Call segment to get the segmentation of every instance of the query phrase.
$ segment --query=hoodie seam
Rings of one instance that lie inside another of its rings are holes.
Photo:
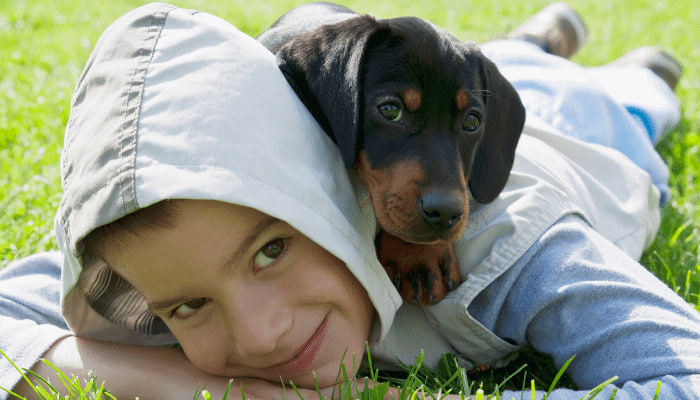
[[[144,44],[151,40],[155,41],[150,50],[151,55],[145,64],[147,68],[143,68],[142,63],[138,63],[134,69],[130,80],[123,112],[123,127],[120,131],[119,146],[121,158],[125,152],[126,131],[135,129],[130,125],[136,125],[136,132],[131,135],[134,149],[131,156],[131,183],[132,193],[135,193],[135,172],[136,146],[135,139],[137,134],[141,108],[141,99],[145,84],[146,73],[153,57],[154,51],[168,15],[176,7],[163,5],[154,10],[149,23],[149,27],[143,40]],[[81,251],[73,240],[69,212],[64,212],[60,219],[60,223],[66,235],[68,250],[73,256],[79,258]],[[126,206],[125,185],[123,176],[127,169],[125,160],[118,167],[117,178],[120,182],[120,198],[122,202],[122,211],[129,210]],[[72,129],[75,123],[76,112],[73,108],[76,94],[74,93],[71,102],[71,115],[67,121],[66,130]],[[138,103],[138,108],[133,122],[129,122],[129,105],[132,100],[133,95]],[[143,70],[144,75],[140,90],[134,94],[135,83],[137,74]],[[64,144],[63,153],[67,152],[73,141],[72,135]],[[154,25],[160,13],[164,14],[163,21],[159,26]],[[68,179],[66,175],[62,180],[63,187],[68,187]],[[138,58],[143,56],[145,46],[143,44],[139,51]],[[61,158],[61,168],[65,170],[66,159]],[[109,185],[106,182],[97,187],[97,191]],[[152,38],[154,29],[158,31],[155,39]],[[81,75],[77,88],[85,77]]]
[[[138,55],[139,59],[144,58],[134,69],[129,84],[129,92],[124,109],[124,128],[121,132],[120,143],[120,154],[124,158],[120,164],[118,175],[120,182],[120,195],[123,213],[134,208],[138,208],[138,204],[136,192],[136,173],[137,145],[142,106],[143,94],[148,76],[148,72],[152,63],[156,48],[170,12],[177,8],[167,5],[163,5],[152,12],[150,23]],[[134,116],[130,120],[130,105],[135,102]],[[130,201],[134,206],[127,206]],[[128,174],[128,178],[123,177]]]

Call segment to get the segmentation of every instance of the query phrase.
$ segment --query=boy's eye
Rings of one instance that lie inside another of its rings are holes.
[[[267,243],[256,253],[254,261],[255,267],[259,268],[263,268],[274,262],[276,258],[280,256],[283,252],[285,248],[285,240],[281,238],[277,238]]]
[[[180,305],[172,312],[171,316],[177,319],[185,319],[189,317],[206,304],[208,303],[209,299],[207,298],[197,298],[188,301]]]

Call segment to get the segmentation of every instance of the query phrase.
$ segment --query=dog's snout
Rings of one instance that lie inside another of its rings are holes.
[[[432,226],[441,229],[449,229],[456,225],[461,219],[464,213],[464,205],[462,199],[456,196],[446,194],[432,193],[428,193],[420,198],[419,205],[419,211],[426,222]]]

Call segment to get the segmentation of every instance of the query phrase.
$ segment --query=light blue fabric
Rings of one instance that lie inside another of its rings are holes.
[[[519,345],[531,344],[537,350],[552,357],[557,367],[561,367],[572,355],[577,355],[567,370],[578,386],[589,389],[614,376],[620,376],[613,386],[608,386],[598,398],[608,399],[613,388],[618,387],[617,399],[653,399],[658,379],[662,381],[661,399],[700,399],[700,314],[642,266],[601,236],[576,216],[569,216],[562,219],[541,237],[518,262],[476,297],[469,307],[470,313],[487,328],[499,336]],[[585,391],[558,390],[550,399],[581,399]],[[520,393],[505,392],[502,399],[520,398]]]
[[[668,168],[655,149],[651,138],[657,142],[678,123],[680,113],[678,102],[673,93],[660,78],[646,68],[583,67],[569,60],[546,53],[535,45],[528,42],[513,40],[500,40],[484,44],[481,51],[494,61],[503,75],[514,85],[525,105],[528,113],[533,113],[561,132],[588,142],[600,144],[617,149],[646,171],[662,194],[662,205],[667,201],[669,190],[668,185],[669,173]],[[643,97],[636,93],[647,93]]]
[[[0,348],[21,368],[31,368],[50,347],[61,338],[71,334],[61,315],[59,306],[60,292],[61,256],[58,252],[51,252],[34,255],[10,264],[0,272]],[[4,358],[0,358],[0,387],[10,389],[18,383],[20,375]],[[0,399],[5,400],[8,394],[0,389]]]

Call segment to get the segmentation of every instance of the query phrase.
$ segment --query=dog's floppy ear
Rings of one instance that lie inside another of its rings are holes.
[[[293,88],[322,127],[338,145],[347,168],[354,167],[360,142],[359,134],[360,98],[361,78],[360,74],[361,64],[368,42],[378,28],[377,22],[369,16],[360,16],[332,25],[327,25],[306,34],[301,35],[285,45],[278,53],[278,57],[280,68]]]
[[[476,151],[469,183],[472,194],[477,201],[484,203],[494,200],[503,189],[509,176],[514,161],[515,151],[525,120],[525,109],[517,93],[511,84],[501,74],[493,62],[488,59],[479,52],[481,73],[485,88],[484,99],[486,111],[483,136]]]

